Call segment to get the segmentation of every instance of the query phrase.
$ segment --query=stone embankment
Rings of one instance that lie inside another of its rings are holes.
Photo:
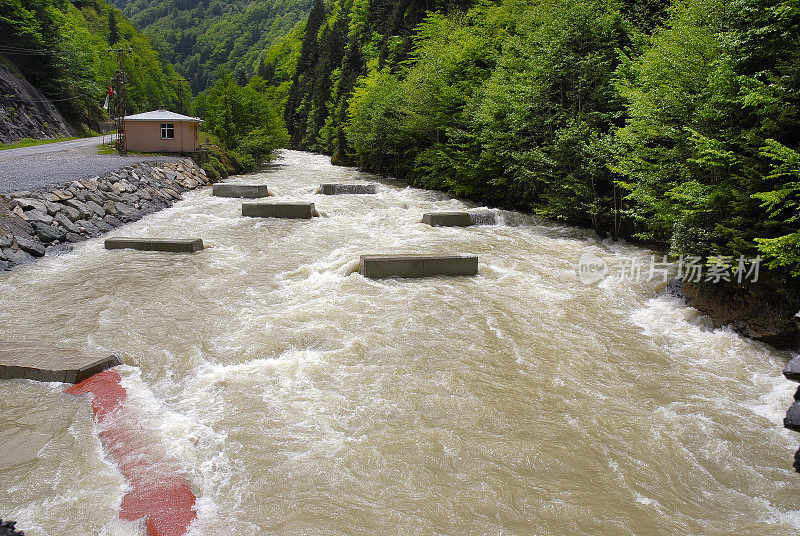
[[[69,244],[92,238],[169,206],[182,197],[182,193],[211,183],[204,171],[189,158],[176,162],[153,164],[141,163],[100,176],[72,182],[43,191],[24,191],[0,195],[0,270],[5,270],[43,256],[48,252],[69,249]]]

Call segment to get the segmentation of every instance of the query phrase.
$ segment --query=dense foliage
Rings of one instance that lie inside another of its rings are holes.
[[[336,160],[352,161],[370,170],[394,175],[413,183],[594,228],[602,235],[637,237],[661,245],[674,254],[716,257],[763,254],[778,273],[800,275],[799,165],[800,121],[800,7],[796,0],[692,0],[664,1],[572,0],[441,2],[334,0],[325,5],[317,1],[310,12],[284,114],[293,146],[329,153]]]
[[[177,74],[152,48],[148,39],[138,34],[122,13],[101,0],[0,0],[0,53],[16,65],[25,77],[50,98],[70,121],[93,127],[104,118],[101,109],[110,80],[117,67],[117,56],[108,52],[110,45],[131,50],[124,65],[130,80],[127,93],[130,111],[135,112],[156,108],[160,103],[177,110],[182,102],[188,103],[191,97],[186,88],[177,83]]]
[[[195,102],[195,113],[206,120],[204,129],[220,140],[232,159],[233,168],[237,171],[250,171],[274,155],[275,150],[288,144],[288,136],[280,114],[274,110],[274,101],[264,81],[259,77],[253,77],[247,85],[241,87],[230,73],[223,73],[220,79],[211,87],[199,95]],[[222,171],[217,162],[211,160],[211,168],[218,172]]]
[[[134,25],[154,41],[156,48],[190,81],[193,91],[200,91],[211,85],[224,69],[231,72],[239,83],[244,83],[257,72],[265,54],[274,43],[292,31],[307,15],[312,0],[268,0],[256,2],[248,0],[202,0],[198,1],[176,0],[113,0],[132,20]]]

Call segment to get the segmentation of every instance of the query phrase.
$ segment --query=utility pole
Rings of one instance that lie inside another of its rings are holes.
[[[184,106],[182,87],[184,83],[188,84],[190,80],[179,75],[176,77],[172,77],[168,78],[168,81],[173,82],[178,82],[177,91],[178,96],[179,100],[180,113],[184,114],[188,114],[188,112]]]
[[[114,84],[116,87],[116,97],[114,109],[114,114],[117,131],[117,138],[116,147],[119,153],[126,153],[126,147],[125,124],[124,118],[127,114],[126,93],[127,76],[124,67],[125,54],[133,52],[131,47],[126,48],[120,47],[116,49],[109,49],[109,52],[117,54],[118,62],[118,69],[114,76]]]

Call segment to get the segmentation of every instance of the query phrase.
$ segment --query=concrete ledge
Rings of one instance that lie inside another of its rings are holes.
[[[439,276],[467,276],[478,275],[478,257],[473,255],[361,255],[359,273],[365,277],[375,279],[395,277],[404,278],[415,278]]]
[[[377,185],[373,184],[322,184],[320,188],[320,193],[324,195],[336,195],[359,194],[364,195],[377,193]]]
[[[433,226],[452,227],[465,227],[475,225],[492,225],[496,223],[496,217],[495,212],[487,211],[481,212],[450,212],[428,213],[423,214],[423,223]]]
[[[202,239],[164,239],[142,238],[128,238],[120,237],[118,238],[110,238],[105,240],[105,248],[110,250],[113,249],[133,249],[141,251],[173,252],[178,253],[193,253],[204,249],[204,245]]]
[[[783,370],[783,375],[788,379],[792,381],[800,382],[800,356],[793,359],[787,364]]]
[[[108,357],[88,356],[72,350],[61,348],[48,348],[29,345],[20,345],[0,344],[0,380],[23,379],[45,382],[79,383],[97,373],[122,363],[119,357],[113,355]]]
[[[212,188],[212,195],[218,197],[241,198],[261,198],[268,197],[269,193],[267,185],[228,184],[215,184]]]
[[[491,211],[480,211],[478,212],[470,212],[470,217],[473,225],[495,225],[497,220],[497,216],[495,212]]]
[[[800,402],[794,402],[788,411],[784,420],[784,427],[793,431],[800,432]]]
[[[244,203],[242,206],[242,214],[247,217],[264,218],[305,219],[312,219],[316,214],[315,203]]]

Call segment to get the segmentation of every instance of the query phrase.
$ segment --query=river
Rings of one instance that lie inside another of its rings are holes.
[[[465,202],[384,180],[377,196],[316,196],[319,183],[375,179],[352,168],[333,167],[325,156],[287,151],[265,171],[233,181],[266,183],[279,199],[314,200],[322,217],[309,221],[242,219],[239,200],[211,197],[208,190],[190,192],[177,205],[116,231],[114,235],[202,237],[209,249],[193,256],[104,250],[101,238],[77,245],[73,252],[0,274],[0,331],[7,342],[35,342],[125,356],[120,372],[129,395],[126,415],[189,482],[199,501],[191,535],[726,535],[784,535],[800,533],[800,477],[790,467],[799,439],[780,424],[794,389],[779,373],[790,356],[718,328],[676,299],[660,294],[659,284],[610,278],[592,286],[578,282],[575,261],[586,252],[611,259],[647,253],[633,246],[605,242],[586,231],[538,223],[529,216],[503,211],[499,225],[456,229],[421,225],[422,212],[466,209]],[[0,453],[0,518],[15,519],[28,536],[124,535],[140,533],[140,527],[117,519],[126,481],[104,453],[85,401],[62,393],[64,385],[0,382],[0,446],[35,438],[43,446],[36,460],[14,464],[12,452]],[[479,277],[371,281],[356,274],[359,254],[401,252],[480,254]]]

